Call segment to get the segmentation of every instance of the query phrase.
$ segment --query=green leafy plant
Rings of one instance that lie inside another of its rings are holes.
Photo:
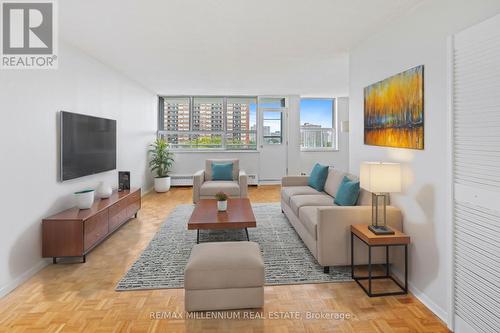
[[[156,173],[156,178],[163,178],[168,177],[169,172],[174,162],[173,155],[169,150],[169,146],[167,142],[162,138],[157,138],[150,146],[149,152],[151,157],[149,164],[151,172]]]
[[[215,197],[217,201],[226,201],[228,198],[227,194],[226,194],[223,192],[219,192],[217,193],[216,193]]]

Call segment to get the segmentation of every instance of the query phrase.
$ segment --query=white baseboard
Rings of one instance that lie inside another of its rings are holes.
[[[25,282],[37,273],[46,266],[48,265],[48,261],[42,259],[41,261],[40,261],[34,266],[17,277],[16,278],[0,288],[0,298],[2,298],[7,295],[19,286]]]
[[[415,286],[409,281],[408,284],[408,288],[411,293],[430,310],[442,320],[449,328],[450,326],[448,312],[439,306],[432,300],[423,292]],[[404,275],[397,269],[391,264],[391,271],[400,281],[404,281]]]
[[[258,185],[279,185],[281,184],[281,180],[259,180]]]
[[[418,299],[428,308],[435,314],[448,326],[449,326],[448,319],[448,312],[441,308],[424,293],[417,288],[411,283],[408,284],[409,288],[409,291]]]
[[[144,189],[146,190],[141,191],[141,197],[143,197],[148,194],[154,190],[154,186],[152,186],[148,189]]]

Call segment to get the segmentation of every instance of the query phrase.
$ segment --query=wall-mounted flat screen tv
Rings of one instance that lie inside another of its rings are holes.
[[[98,173],[116,169],[116,120],[113,120],[91,116],[61,111],[60,114],[60,149],[61,153],[60,180],[64,181]]]

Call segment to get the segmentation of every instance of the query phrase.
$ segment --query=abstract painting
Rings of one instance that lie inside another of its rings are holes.
[[[417,149],[424,149],[424,66],[420,65],[373,84],[364,89],[364,143],[370,145]]]

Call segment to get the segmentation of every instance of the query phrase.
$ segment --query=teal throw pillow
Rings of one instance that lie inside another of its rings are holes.
[[[328,175],[328,171],[329,167],[327,166],[321,165],[318,163],[316,163],[312,170],[308,180],[308,185],[316,190],[321,192],[324,190],[324,186]]]
[[[349,179],[345,175],[335,197],[334,203],[340,206],[352,206],[356,205],[359,196],[360,190],[360,184],[358,180],[354,181]]]
[[[225,163],[213,163],[211,164],[212,176],[212,180],[221,181],[228,181],[233,180],[233,164],[232,162],[229,162]]]

